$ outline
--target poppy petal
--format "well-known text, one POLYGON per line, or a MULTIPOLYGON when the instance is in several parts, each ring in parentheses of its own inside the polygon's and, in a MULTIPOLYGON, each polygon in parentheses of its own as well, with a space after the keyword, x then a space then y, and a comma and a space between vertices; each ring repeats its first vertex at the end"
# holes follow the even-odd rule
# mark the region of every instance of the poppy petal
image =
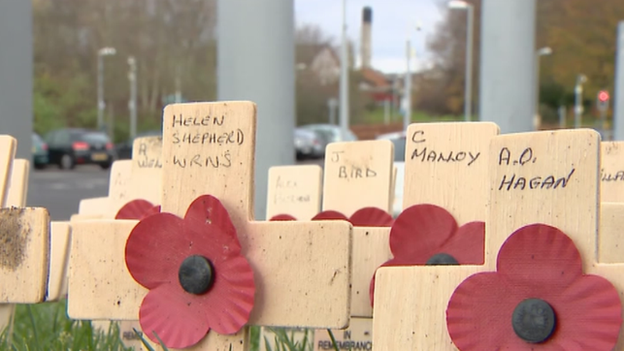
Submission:
POLYGON ((235 228, 230 218, 228 211, 216 197, 209 195, 202 195, 197 198, 190 204, 185 216, 185 223, 192 223, 202 228, 206 226, 215 226, 219 228, 227 235, 235 240, 231 243, 237 246, 239 250, 241 249, 238 239, 235 228))
POLYGON ((204 316, 213 330, 221 334, 232 334, 237 332, 248 322, 250 314, 253 308, 255 297, 255 290, 254 273, 248 261, 241 254, 224 261, 215 269, 217 276, 212 288, 201 301, 201 305, 197 307, 202 310, 204 316))
POLYGON ((153 209, 154 205, 150 202, 146 200, 140 199, 137 199, 130 201, 120 208, 115 217, 115 218, 120 220, 124 219, 129 220, 140 220, 153 209))
POLYGON ((414 264, 425 264, 430 257, 440 252, 442 245, 454 234, 457 229, 457 224, 453 216, 443 208, 438 206, 426 204, 412 206, 404 210, 395 220, 392 226, 390 234, 390 247, 394 257, 413 260, 414 264))
POLYGON ((553 342, 559 345, 566 350, 612 350, 616 345, 622 323, 622 304, 617 290, 609 281, 599 276, 591 275, 583 275, 572 283, 567 289, 553 297, 548 301, 553 307, 557 315, 557 321, 558 327, 553 342))
POLYGON ((270 221, 296 221, 296 218, 290 215, 286 214, 279 214, 270 218, 270 221))
POLYGON ((323 211, 314 216, 311 220, 342 220, 349 221, 349 219, 343 214, 337 211, 329 210, 325 211, 323 211))
POLYGON ((502 245, 497 258, 497 270, 503 277, 512 281, 517 285, 544 286, 552 286, 553 282, 558 286, 566 286, 582 275, 582 264, 579 252, 570 238, 557 228, 543 224, 531 224, 516 230, 502 245))
POLYGON ((158 343, 158 340, 153 333, 156 333, 166 346, 170 348, 180 349, 195 345, 204 338, 209 330, 209 324, 203 310, 193 303, 188 303, 184 295, 192 295, 183 291, 180 287, 173 284, 163 284, 156 288, 149 291, 143 300, 139 312, 139 320, 143 331, 153 342, 158 343))
POLYGON ((484 262, 485 240, 485 222, 477 221, 473 221, 465 224, 458 228, 454 235, 443 245, 440 251, 450 255, 460 264, 471 264, 482 265, 484 262))
MULTIPOLYGON (((503 350, 502 346, 512 339, 520 339, 516 337, 512 327, 512 313, 518 302, 524 299, 517 292, 509 288, 495 272, 474 274, 463 281, 454 291, 449 301, 446 312, 447 318, 447 327, 450 337, 457 348, 464 351, 503 350)), ((514 351, 520 348, 507 348, 514 351)))
POLYGON ((152 289, 163 283, 168 283, 177 280, 178 266, 172 262, 181 262, 185 257, 186 249, 188 245, 181 234, 184 228, 183 219, 169 213, 158 213, 143 219, 132 230, 127 240, 125 250, 125 258, 127 267, 130 273, 137 282, 148 289, 152 289))
POLYGON ((350 222, 351 222, 353 226, 364 227, 391 227, 394 220, 392 216, 387 212, 375 207, 366 207, 356 211, 350 218, 350 222))
POLYGON ((148 216, 152 216, 150 215, 156 214, 161 212, 161 205, 155 205, 144 214, 143 218, 147 217, 148 216))

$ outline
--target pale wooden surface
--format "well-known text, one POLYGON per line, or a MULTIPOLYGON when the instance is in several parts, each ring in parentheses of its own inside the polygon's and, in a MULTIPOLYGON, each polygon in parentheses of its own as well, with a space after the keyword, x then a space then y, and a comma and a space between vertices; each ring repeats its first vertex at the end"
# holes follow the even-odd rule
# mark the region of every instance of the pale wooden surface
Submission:
MULTIPOLYGON (((488 184, 487 173, 489 165, 490 141, 500 133, 497 124, 486 122, 470 122, 468 123, 425 123, 411 124, 408 128, 406 138, 405 173, 403 199, 403 208, 425 203, 434 204, 444 208, 454 216, 459 225, 476 220, 485 220, 487 215, 488 193, 488 184)), ((447 287, 453 287, 448 293, 449 297, 456 285, 434 277, 445 277, 454 273, 444 266, 433 275, 425 275, 420 267, 393 268, 382 268, 377 271, 375 303, 377 307, 373 313, 376 319, 382 318, 387 325, 379 329, 378 323, 374 320, 375 333, 383 334, 373 338, 375 350, 426 350, 408 342, 404 344, 391 342, 391 338, 395 336, 403 341, 412 337, 413 327, 409 324, 416 318, 421 318, 421 309, 405 319, 409 320, 403 327, 395 325, 403 320, 399 318, 390 320, 387 313, 396 313, 397 304, 405 306, 413 303, 426 309, 435 310, 440 306, 446 306, 447 300, 440 297, 440 301, 433 301, 432 296, 438 297, 438 290, 447 287), (385 301, 393 298, 392 302, 385 301)), ((475 267, 459 268, 459 270, 474 271, 475 267)), ((431 324, 443 324, 445 332, 445 321, 436 321, 431 324)))
POLYGON ((375 351, 415 350, 420 351, 443 351, 458 350, 452 344, 447 332, 445 313, 449 299, 456 287, 468 276, 478 272, 486 270, 484 266, 475 266, 464 265, 451 268, 438 266, 384 267, 379 269, 376 274, 375 297, 375 306, 373 322, 373 343, 375 351))
POLYGON ((348 217, 358 210, 364 207, 376 207, 391 212, 391 193, 393 173, 394 146, 390 140, 370 140, 368 141, 342 142, 330 143, 326 149, 323 186, 323 210, 335 210, 341 212, 348 217))
POLYGON ((601 167, 600 171, 601 189, 601 202, 624 202, 624 142, 619 141, 617 142, 601 142, 601 167))
POLYGON ((97 198, 89 198, 80 200, 79 204, 78 215, 85 216, 90 216, 93 218, 101 218, 104 213, 108 213, 111 206, 109 197, 99 197, 97 198))
MULTIPOLYGON (((80 221, 98 219, 111 219, 115 217, 119 209, 129 201, 136 199, 143 199, 156 204, 160 204, 161 174, 162 164, 161 160, 162 150, 162 136, 136 138, 133 143, 133 154, 129 164, 127 160, 116 164, 111 172, 109 191, 110 197, 102 198, 103 205, 96 204, 98 210, 93 211, 93 214, 72 216, 71 221, 80 221)), ((127 347, 134 347, 136 351, 145 350, 144 346, 135 336, 133 328, 141 329, 138 321, 123 321, 119 324, 121 337, 127 347)), ((95 321, 95 326, 107 332, 110 321, 95 321)))
MULTIPOLYGON (((20 159, 12 161, 12 169, 9 181, 7 184, 2 184, 1 187, 8 187, 7 200, 5 204, 7 208, 13 206, 20 207, 24 207, 27 194, 29 164, 27 160, 20 159)), ((11 332, 12 328, 12 321, 15 309, 15 305, 11 304, 0 304, 0 333, 8 327, 8 332, 11 332)), ((2 151, 6 153, 10 152, 10 149, 2 151)))
POLYGON ((294 166, 274 166, 269 169, 266 218, 268 220, 274 216, 280 214, 288 214, 294 217, 298 220, 309 220, 320 212, 321 196, 322 170, 320 166, 316 165, 298 165, 294 166))
POLYGON ((3 208, 6 203, 8 195, 8 185, 11 174, 12 163, 14 158, 17 143, 16 139, 10 136, 6 135, 0 135, 0 204, 3 208))
POLYGON ((19 208, 11 209, 5 208, 0 210, 0 220, 3 224, 0 234, 0 240, 3 244, 0 253, 0 298, 0 303, 35 303, 42 302, 46 292, 49 264, 49 215, 47 210, 39 208, 19 208))
POLYGON ((527 224, 534 223, 543 223, 557 227, 573 239, 581 254, 585 271, 595 262, 598 215, 599 188, 598 179, 600 141, 598 133, 593 130, 584 129, 552 132, 541 132, 500 136, 492 141, 491 152, 493 156, 490 169, 491 205, 489 219, 486 225, 487 234, 486 247, 486 264, 490 270, 494 270, 497 253, 501 245, 513 231, 527 224), (565 188, 562 183, 555 188, 545 189, 530 189, 531 184, 530 179, 538 176, 545 180, 552 175, 555 180, 568 179, 565 188), (524 151, 530 149, 533 157, 524 156, 529 162, 522 165, 513 163, 519 160, 524 151), (527 179, 525 190, 513 189, 520 177, 527 179), (508 180, 515 175, 514 183, 509 190, 503 179, 508 180), (505 159, 508 154, 509 149, 509 165, 505 159))
POLYGON ((130 200, 137 199, 143 199, 149 201, 154 204, 160 204, 161 200, 162 176, 162 137, 158 136, 153 136, 149 137, 135 138, 133 145, 131 176, 130 200))
MULTIPOLYGON (((294 217, 298 220, 309 220, 321 211, 322 176, 322 168, 317 165, 296 165, 294 166, 276 166, 269 168, 268 181, 267 207, 266 218, 268 220, 276 215, 283 214, 288 214, 294 217)), ((261 328, 259 335, 261 341, 259 346, 261 351, 267 351, 265 339, 268 343, 271 350, 276 348, 275 343, 275 335, 266 328, 261 328)), ((306 334, 313 335, 313 331, 304 331, 299 329, 294 331, 296 340, 302 342, 306 334)), ((289 330, 290 334, 294 330, 289 330)))
POLYGON ((393 207, 395 199, 397 182, 397 173, 398 171, 396 166, 393 166, 392 178, 391 182, 390 191, 390 199, 389 214, 393 214, 394 207, 393 207))
POLYGON ((123 319, 138 320, 138 307, 147 290, 137 284, 129 274, 125 265, 124 252, 126 239, 132 229, 139 221, 127 220, 103 220, 99 221, 82 221, 72 223, 72 248, 70 254, 70 261, 68 295, 68 315, 74 319, 123 319), (107 318, 129 312, 126 318, 107 318))
MULTIPOLYGON (((330 143, 326 149, 323 200, 323 210, 333 210, 341 212, 347 216, 364 207, 377 207, 391 214, 395 190, 396 170, 394 166, 394 144, 388 140, 330 143)), ((351 293, 351 317, 362 317, 357 327, 372 329, 372 311, 369 294, 369 285, 376 268, 392 257, 388 244, 390 228, 377 227, 373 228, 353 227, 353 273, 351 293)), ((344 330, 333 329, 333 334, 358 333, 351 326, 344 330)), ((327 336, 327 331, 320 329, 315 331, 315 338, 327 336)), ((319 343, 314 343, 315 350, 319 350, 319 343)), ((368 336, 364 341, 371 341, 371 335, 368 336)))
POLYGON ((602 202, 601 206, 599 227, 598 250, 598 262, 603 263, 615 263, 624 262, 624 203, 602 202))
POLYGON ((132 185, 131 181, 132 167, 133 163, 132 160, 119 160, 112 163, 109 184, 109 191, 108 195, 110 203, 110 206, 105 218, 114 218, 119 209, 125 204, 132 199, 131 193, 132 185))
POLYGON ((51 222, 50 233, 50 260, 48 284, 46 301, 58 301, 66 296, 68 289, 68 278, 69 256, 71 236, 71 228, 69 222, 51 222))
MULTIPOLYGON (((163 211, 183 216, 190 202, 200 195, 209 194, 218 197, 227 209, 238 232, 244 253, 253 267, 257 286, 256 301, 249 323, 260 325, 327 327, 343 327, 348 324, 349 314, 351 271, 350 246, 352 240, 350 223, 337 221, 293 222, 252 222, 253 192, 253 172, 255 145, 255 105, 247 102, 224 102, 170 105, 166 108, 164 117, 162 199, 163 211), (184 133, 196 134, 215 133, 219 135, 233 132, 235 143, 207 147, 201 144, 175 143, 176 138, 182 141, 184 133), (201 120, 206 116, 217 116, 217 123, 210 117, 210 125, 173 125, 174 116, 179 120, 201 120)), ((133 287, 115 290, 116 301, 102 294, 92 299, 87 290, 98 280, 98 286, 105 286, 105 282, 132 279, 126 270, 123 274, 111 274, 111 267, 99 264, 98 260, 105 256, 121 268, 126 240, 132 226, 122 228, 121 221, 99 222, 75 223, 73 235, 71 274, 70 286, 69 313, 73 319, 137 319, 139 306, 146 291, 135 282, 133 287), (94 235, 103 235, 110 245, 97 245, 99 253, 95 256, 89 249, 94 235), (93 276, 94 281, 84 284, 77 283, 90 278, 85 275, 93 276), (109 308, 114 301, 127 308, 109 308), (89 266, 96 270, 81 269, 89 266)), ((245 327, 240 333, 227 337, 212 333, 192 349, 197 350, 235 350, 244 349, 245 327)))
POLYGON ((490 122, 450 122, 448 123, 426 123, 412 124, 408 127, 406 139, 405 172, 403 202, 404 209, 416 204, 433 204, 444 208, 454 216, 459 225, 476 220, 485 220, 488 197, 488 178, 483 174, 487 174, 489 142, 500 132, 498 126, 490 122), (450 158, 456 161, 444 161, 450 158))
POLYGON ((105 218, 105 214, 90 214, 86 215, 80 214, 75 214, 70 217, 70 222, 89 220, 90 220, 111 219, 109 218, 105 218))
POLYGON ((11 206, 22 207, 26 205, 26 200, 28 189, 29 165, 29 161, 24 159, 15 159, 12 164, 12 168, 6 205, 11 206))
MULTIPOLYGON (((375 350, 411 349, 416 350, 455 350, 446 330, 445 313, 449 298, 458 284, 470 275, 478 271, 495 271, 495 261, 501 244, 515 230, 527 224, 540 223, 556 226, 572 238, 581 253, 585 272, 599 274, 610 280, 620 292, 624 292, 624 264, 596 264, 596 247, 598 207, 599 136, 594 130, 579 130, 530 133, 498 136, 492 140, 489 181, 491 205, 487 220, 486 266, 434 267, 393 267, 383 268, 378 271, 376 282, 374 333, 375 350), (537 179, 532 184, 528 180, 540 176, 542 181, 551 175, 556 179, 566 178, 565 188, 561 181, 557 187, 541 188, 541 183, 536 189, 537 179), (523 191, 520 185, 513 189, 520 176, 528 179, 523 191), (509 189, 504 182, 515 174, 514 181, 509 189), (419 289, 424 294, 414 294, 414 290, 425 285, 428 289, 419 289), (530 147, 532 154, 525 153, 520 163, 520 157, 530 147), (400 287, 389 288, 400 281, 400 287), (404 306, 412 306, 408 311, 404 306)), ((615 350, 624 350, 621 340, 615 350)))

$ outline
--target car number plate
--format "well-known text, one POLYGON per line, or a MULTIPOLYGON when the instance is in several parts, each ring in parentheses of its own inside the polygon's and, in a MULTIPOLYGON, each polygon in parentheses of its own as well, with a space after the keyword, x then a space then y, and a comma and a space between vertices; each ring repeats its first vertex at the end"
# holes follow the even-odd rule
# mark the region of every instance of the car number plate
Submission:
POLYGON ((91 157, 93 161, 103 161, 107 159, 108 157, 106 153, 93 153, 91 157))

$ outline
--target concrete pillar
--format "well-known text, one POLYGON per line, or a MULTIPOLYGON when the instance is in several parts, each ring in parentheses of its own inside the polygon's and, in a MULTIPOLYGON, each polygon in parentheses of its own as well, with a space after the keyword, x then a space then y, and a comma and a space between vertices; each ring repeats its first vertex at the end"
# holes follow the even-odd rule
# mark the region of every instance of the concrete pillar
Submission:
POLYGON ((613 130, 614 128, 613 141, 619 141, 624 140, 624 21, 620 21, 618 26, 617 45, 615 69, 615 88, 613 96, 613 130))
POLYGON ((295 113, 294 17, 294 0, 219 0, 217 13, 218 29, 218 59, 217 64, 218 100, 250 100, 257 104, 258 112, 255 181, 255 219, 265 219, 268 175, 269 167, 277 165, 289 165, 295 163, 294 137, 295 113))
POLYGON ((533 130, 533 96, 536 88, 534 84, 535 50, 535 16, 536 8, 535 0, 483 0, 482 6, 481 23, 480 104, 480 120, 496 122, 500 127, 502 133, 527 132, 533 130))
POLYGON ((16 157, 32 160, 31 146, 32 140, 31 135, 33 128, 32 94, 33 88, 33 44, 32 21, 32 8, 31 1, 15 0, 1 0, 0 5, 0 134, 9 134, 18 139, 18 145, 16 157))

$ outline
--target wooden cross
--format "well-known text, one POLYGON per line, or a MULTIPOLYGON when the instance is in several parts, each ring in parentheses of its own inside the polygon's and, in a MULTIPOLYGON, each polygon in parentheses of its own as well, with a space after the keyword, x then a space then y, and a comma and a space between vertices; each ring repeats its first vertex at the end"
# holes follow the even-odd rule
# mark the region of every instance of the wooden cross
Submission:
MULTIPOLYGON (((11 174, 8 183, 0 186, 4 187, 8 186, 7 200, 4 206, 9 207, 15 206, 18 207, 24 207, 25 203, 28 173, 28 161, 21 159, 16 159, 12 161, 11 174)), ((8 334, 12 333, 12 321, 15 309, 15 304, 2 304, 0 307, 0 333, 8 327, 8 334)), ((3 152, 8 152, 10 149, 2 149, 3 152)))
POLYGON ((162 148, 162 137, 156 136, 136 138, 133 143, 133 154, 131 160, 115 161, 111 169, 109 184, 109 197, 85 199, 81 200, 78 215, 73 216, 71 220, 100 219, 113 219, 120 208, 131 200, 142 199, 155 204, 160 203, 160 188, 162 164, 161 160, 162 148))
MULTIPOLYGON (((487 179, 483 178, 488 166, 487 159, 490 141, 500 132, 494 123, 480 122, 472 123, 437 123, 413 124, 408 127, 406 138, 405 172, 403 194, 403 209, 419 204, 430 204, 439 206, 451 213, 459 225, 476 220, 485 220, 487 203, 487 179)), ((376 350, 385 350, 385 339, 394 332, 387 330, 377 331, 379 315, 385 313, 385 300, 379 297, 379 289, 386 290, 377 283, 375 290, 375 303, 373 329, 373 344, 376 350), (377 332, 390 334, 376 336, 377 332)), ((406 344, 397 349, 411 349, 406 344)), ((421 287, 419 291, 429 288, 421 287)), ((379 271, 386 270, 382 267, 379 271)))
POLYGON ((132 160, 119 160, 114 162, 111 167, 109 182, 109 189, 107 197, 103 197, 84 199, 80 201, 78 214, 72 216, 71 221, 97 219, 109 219, 113 218, 117 212, 128 200, 130 190, 132 187, 131 179, 132 169, 132 160))
MULTIPOLYGON (((489 180, 490 202, 488 218, 486 222, 486 249, 485 264, 481 266, 459 266, 389 267, 378 270, 376 277, 374 335, 375 350, 394 350, 398 348, 422 350, 455 350, 446 328, 446 311, 450 296, 461 282, 474 273, 495 270, 497 254, 502 244, 512 232, 527 224, 542 223, 557 227, 571 238, 581 253, 584 273, 597 274, 609 280, 621 294, 624 290, 624 264, 602 264, 596 257, 599 205, 599 134, 591 130, 564 130, 560 131, 504 135, 493 139, 490 146, 489 175, 482 175, 489 180)), ((615 349, 619 350, 624 346, 621 341, 615 349)))
MULTIPOLYGON (((45 301, 56 301, 66 294, 66 258, 68 257, 69 241, 69 224, 65 222, 52 222, 50 225, 50 253, 32 251, 30 254, 35 257, 46 256, 50 258, 49 267, 49 271, 45 272, 47 275, 47 285, 45 301)), ((10 178, 10 184, 7 196, 6 207, 14 207, 21 208, 25 207, 28 187, 29 165, 29 161, 22 159, 14 159, 12 165, 12 170, 10 178)), ((12 326, 11 320, 15 309, 15 304, 4 304, 0 306, 0 330, 2 330, 9 325, 9 334, 12 326)), ((45 250, 45 245, 40 247, 45 250)), ((36 262, 36 258, 30 260, 36 262)))
MULTIPOLYGON (((169 105, 165 108, 164 117, 162 185, 162 210, 182 217, 192 201, 203 194, 210 194, 218 198, 227 209, 238 234, 245 256, 253 267, 256 284, 255 304, 248 325, 330 328, 345 328, 349 322, 349 313, 351 273, 351 225, 342 221, 284 222, 256 222, 252 220, 256 113, 255 104, 248 102, 218 102, 169 105)), ((126 240, 137 220, 78 222, 74 224, 71 250, 68 315, 75 319, 137 320, 139 308, 147 290, 136 283, 127 270, 124 255, 126 240)), ((246 328, 237 334, 227 336, 211 333, 192 350, 239 350, 246 346, 246 328)))
POLYGON ((130 182, 131 186, 129 191, 130 199, 143 199, 155 204, 160 204, 161 200, 161 183, 162 179, 161 175, 162 169, 162 136, 139 137, 134 140, 132 158, 131 178, 130 182))
MULTIPOLYGON (((0 197, 3 206, 0 210, 0 219, 2 226, 0 233, 0 287, 0 303, 38 303, 44 300, 48 282, 49 258, 49 215, 47 210, 40 208, 6 207, 9 194, 7 183, 11 174, 13 159, 15 153, 16 141, 13 137, 2 135, 0 139, 0 197)), ((16 176, 14 187, 15 191, 24 190, 24 182, 19 187, 16 176)), ((16 195, 12 195, 12 200, 22 200, 16 195)), ((23 169, 19 172, 24 174, 23 169)))
MULTIPOLYGON (((323 200, 323 210, 333 210, 341 212, 348 217, 363 207, 377 207, 392 214, 392 201, 394 193, 394 182, 395 174, 393 166, 394 154, 394 145, 388 140, 330 143, 326 149, 323 200)), ((389 228, 381 227, 353 227, 353 279, 351 291, 351 323, 348 329, 332 331, 337 343, 355 343, 352 345, 370 345, 372 338, 372 310, 368 291, 371 279, 377 267, 392 257, 387 244, 389 228)), ((326 330, 316 330, 314 344, 314 350, 324 350, 332 343, 326 330)))
POLYGON ((610 263, 616 263, 621 262, 624 252, 624 245, 621 244, 623 238, 622 231, 624 224, 624 186, 624 166, 621 165, 624 161, 624 142, 601 142, 601 167, 600 171, 601 201, 601 217, 599 229, 600 235, 598 245, 599 262, 610 263))
POLYGON ((282 214, 287 214, 292 216, 299 220, 308 220, 315 216, 320 210, 321 196, 322 168, 317 165, 298 165, 294 166, 277 166, 269 168, 267 204, 267 211, 266 215, 267 221, 274 216, 282 214))
POLYGON ((601 166, 600 170, 601 192, 601 202, 624 202, 624 142, 601 142, 601 166))
MULTIPOLYGON (((80 204, 81 210, 78 215, 72 216, 72 222, 83 220, 102 219, 114 219, 119 210, 129 201, 137 199, 147 200, 154 204, 160 203, 161 174, 162 164, 161 158, 162 152, 162 137, 158 136, 136 138, 133 143, 133 151, 131 160, 114 161, 111 171, 109 183, 109 197, 82 200, 80 204)), ((121 321, 119 324, 120 336, 127 347, 132 347, 136 350, 144 350, 143 345, 132 329, 140 328, 138 321, 121 321)), ((103 331, 108 331, 111 321, 92 320, 93 327, 103 331)))
MULTIPOLYGON (((294 165, 290 166, 275 166, 269 168, 266 219, 269 220, 275 216, 282 215, 288 215, 300 220, 309 220, 319 213, 321 208, 322 178, 322 170, 320 166, 316 165, 294 165)), ((260 351, 267 351, 267 344, 271 350, 276 348, 275 341, 275 335, 262 327, 259 334, 260 345, 260 351)), ((308 332, 304 330, 293 330, 295 338, 298 342, 302 342, 308 336, 308 332)))

